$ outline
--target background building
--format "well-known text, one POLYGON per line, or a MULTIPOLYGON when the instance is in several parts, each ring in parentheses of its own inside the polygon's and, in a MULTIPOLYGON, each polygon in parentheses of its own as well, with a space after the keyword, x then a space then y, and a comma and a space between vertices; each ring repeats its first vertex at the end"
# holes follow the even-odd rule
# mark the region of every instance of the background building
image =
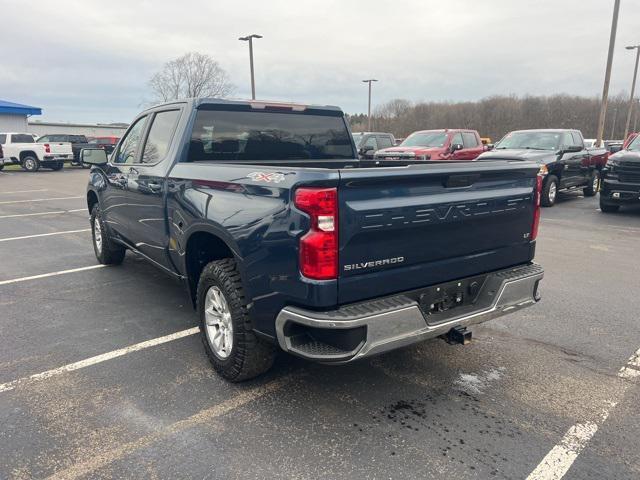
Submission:
POLYGON ((42 115, 42 108, 10 102, 4 100, 0 100, 0 132, 27 132, 28 117, 32 115, 42 115))
POLYGON ((42 121, 28 121, 28 123, 23 131, 25 131, 36 134, 40 136, 47 134, 75 134, 86 135, 87 137, 104 136, 112 136, 121 137, 124 133, 128 125, 123 123, 109 124, 95 124, 73 123, 54 122, 42 121))

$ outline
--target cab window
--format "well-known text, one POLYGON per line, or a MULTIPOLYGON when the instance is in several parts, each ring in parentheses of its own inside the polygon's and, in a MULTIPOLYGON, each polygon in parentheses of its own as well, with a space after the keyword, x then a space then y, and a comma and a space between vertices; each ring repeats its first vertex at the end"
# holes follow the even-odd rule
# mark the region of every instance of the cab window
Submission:
POLYGON ((471 132, 463 132, 462 135, 464 148, 474 148, 478 146, 478 141, 475 134, 471 132))
POLYGON ((145 144, 141 160, 141 163, 146 163, 153 164, 162 160, 167 154, 176 125, 179 118, 180 110, 172 110, 155 113, 145 144))
POLYGON ((127 133, 115 158, 113 163, 118 164, 130 164, 135 163, 137 156, 138 148, 140 144, 141 137, 143 133, 147 118, 146 115, 137 120, 127 133))
POLYGON ((373 150, 377 150, 378 148, 375 136, 371 136, 367 138, 362 147, 366 151, 373 149, 373 150))
POLYGON ((381 149, 388 148, 393 146, 393 142, 389 136, 378 136, 377 139, 379 148, 381 149))

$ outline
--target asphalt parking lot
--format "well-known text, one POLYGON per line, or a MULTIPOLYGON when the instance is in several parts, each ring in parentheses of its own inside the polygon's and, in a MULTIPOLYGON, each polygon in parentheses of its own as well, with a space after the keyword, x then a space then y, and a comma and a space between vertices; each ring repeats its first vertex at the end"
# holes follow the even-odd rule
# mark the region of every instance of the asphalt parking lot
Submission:
POLYGON ((640 347, 639 208, 607 216, 598 211, 597 198, 584 198, 576 193, 564 194, 555 208, 544 209, 536 258, 546 269, 541 301, 537 306, 475 328, 473 344, 462 347, 435 340, 348 366, 331 367, 307 363, 283 354, 268 375, 240 385, 227 383, 212 372, 195 329, 196 317, 181 286, 130 253, 121 267, 98 267, 92 250, 85 198, 86 170, 71 169, 33 174, 15 171, 0 174, 0 478, 243 478, 497 478, 635 479, 640 477, 640 413, 640 359, 635 355, 640 347))

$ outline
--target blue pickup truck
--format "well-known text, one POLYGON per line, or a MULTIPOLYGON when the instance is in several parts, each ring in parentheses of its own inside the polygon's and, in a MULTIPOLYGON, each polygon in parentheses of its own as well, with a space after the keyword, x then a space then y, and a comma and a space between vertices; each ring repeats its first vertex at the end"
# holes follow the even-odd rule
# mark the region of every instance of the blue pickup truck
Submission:
POLYGON ((230 381, 246 380, 269 369, 279 349, 310 360, 327 363, 346 363, 434 337, 465 338, 464 328, 537 303, 543 269, 533 262, 540 211, 539 165, 525 161, 448 162, 360 161, 343 113, 336 107, 262 102, 193 99, 156 106, 138 115, 109 158, 102 149, 83 149, 81 161, 92 165, 87 193, 96 258, 103 264, 120 264, 129 249, 184 283, 199 317, 204 348, 217 372, 230 381))

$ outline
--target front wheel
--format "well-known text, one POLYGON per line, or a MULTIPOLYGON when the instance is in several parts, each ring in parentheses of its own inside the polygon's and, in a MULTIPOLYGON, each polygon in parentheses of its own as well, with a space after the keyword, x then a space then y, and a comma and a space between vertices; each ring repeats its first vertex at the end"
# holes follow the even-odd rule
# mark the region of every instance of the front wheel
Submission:
POLYGON ((91 218, 92 236, 94 251, 97 259, 101 264, 108 265, 120 264, 124 260, 126 249, 122 246, 115 243, 109 235, 104 221, 103 216, 98 204, 95 204, 91 212, 91 218))
POLYGON ((205 266, 200 276, 197 291, 197 309, 200 320, 200 328, 205 351, 215 370, 223 377, 232 382, 238 382, 256 377, 270 369, 275 359, 276 351, 273 345, 256 336, 251 325, 239 273, 234 259, 224 259, 211 262, 205 266))
POLYGON ((546 179, 546 181, 543 187, 541 197, 541 205, 546 207, 550 207, 554 205, 556 201, 558 189, 558 178, 553 175, 549 175, 546 179))
POLYGON ((589 185, 583 189, 584 197, 591 197, 596 195, 599 189, 600 175, 598 171, 594 170, 591 174, 589 181, 589 185))
POLYGON ((30 172, 36 172, 38 171, 40 167, 40 163, 38 159, 34 156, 30 155, 26 155, 22 160, 22 167, 25 171, 30 172))
POLYGON ((606 213, 614 213, 619 211, 620 206, 618 205, 608 204, 604 202, 603 201, 602 196, 600 199, 600 208, 601 212, 606 213))

